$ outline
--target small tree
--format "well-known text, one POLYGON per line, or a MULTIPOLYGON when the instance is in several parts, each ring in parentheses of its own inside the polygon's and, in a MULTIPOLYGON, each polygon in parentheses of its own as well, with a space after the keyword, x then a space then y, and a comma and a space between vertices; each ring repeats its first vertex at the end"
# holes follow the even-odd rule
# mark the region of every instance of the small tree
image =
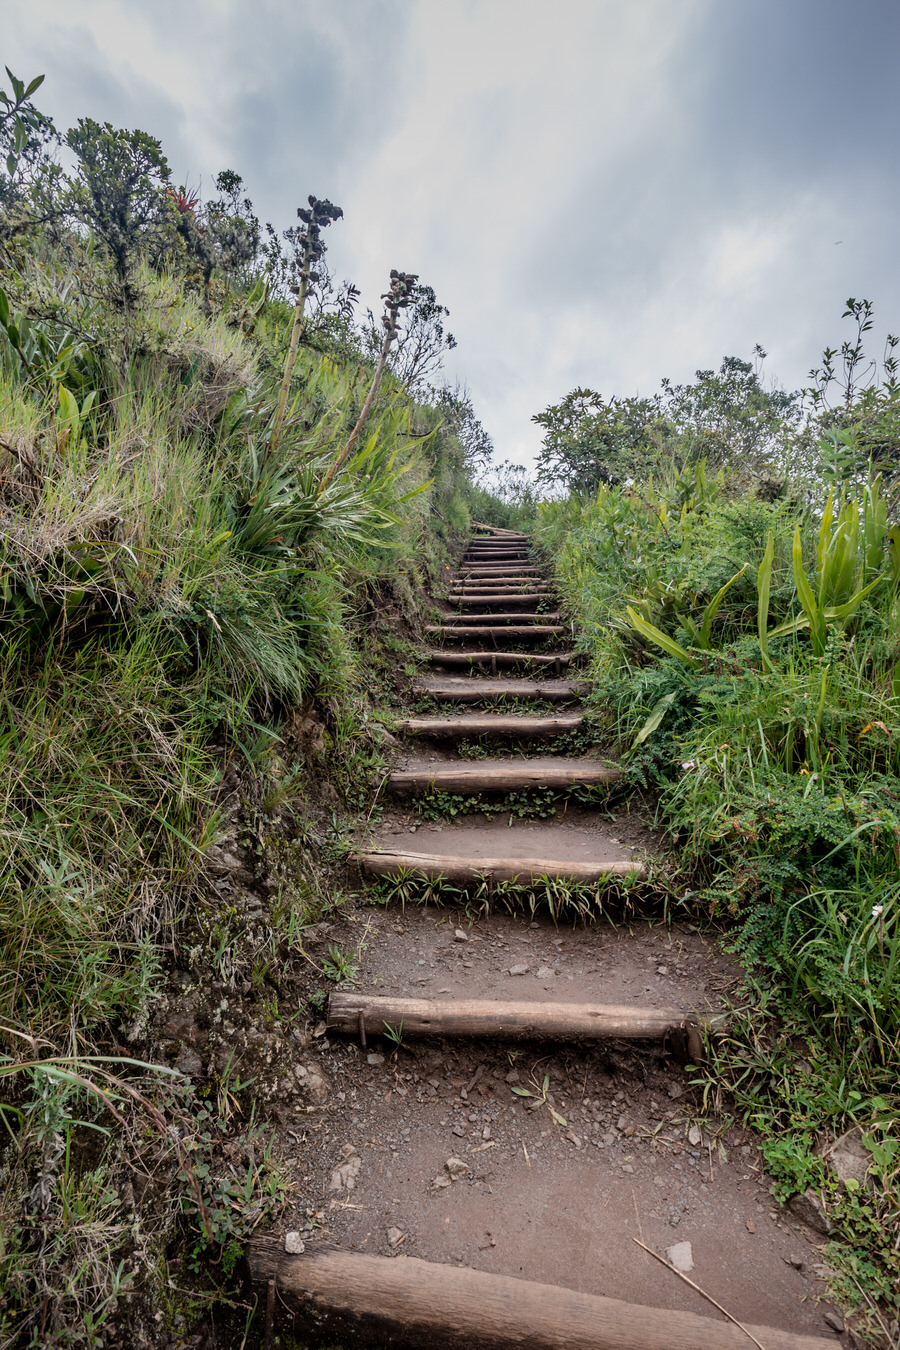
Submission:
POLYGON ((536 463, 538 482, 562 482, 571 492, 594 493, 600 484, 616 485, 629 477, 640 477, 652 452, 645 428, 658 414, 658 400, 634 398, 604 400, 595 390, 576 388, 560 402, 531 419, 544 428, 544 438, 536 463))
POLYGON ((167 193, 174 216, 176 231, 200 266, 203 310, 208 315, 211 311, 210 291, 213 273, 217 268, 233 276, 254 260, 258 252, 260 235, 259 222, 255 215, 249 197, 241 198, 242 177, 228 169, 217 176, 216 183, 221 197, 198 208, 199 195, 190 193, 186 186, 176 189, 168 188, 167 193))
POLYGON ((158 140, 139 130, 114 129, 108 122, 102 125, 90 119, 79 119, 77 126, 68 132, 65 140, 78 159, 77 177, 72 187, 72 209, 79 220, 96 233, 109 253, 124 302, 133 297, 132 275, 138 247, 162 230, 166 217, 166 186, 170 177, 169 167, 158 140))
POLYGON ((448 430, 454 435, 462 448, 465 466, 472 471, 485 471, 492 457, 494 449, 492 439, 475 414, 471 398, 467 391, 458 385, 454 390, 445 387, 436 392, 435 405, 443 413, 448 430))

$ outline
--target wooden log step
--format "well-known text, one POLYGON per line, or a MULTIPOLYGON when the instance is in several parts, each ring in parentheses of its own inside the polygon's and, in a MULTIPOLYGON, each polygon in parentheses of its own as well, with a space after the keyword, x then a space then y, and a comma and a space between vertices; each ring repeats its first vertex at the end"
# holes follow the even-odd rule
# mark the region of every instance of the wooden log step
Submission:
POLYGON ((533 666, 550 666, 559 669, 572 663, 576 658, 575 652, 565 652, 554 654, 519 653, 499 650, 495 651, 465 652, 446 650, 430 650, 423 655, 430 663, 456 667, 459 666, 488 665, 494 670, 498 667, 509 667, 521 664, 533 666))
POLYGON ((425 677, 412 686, 412 694, 419 696, 434 697, 441 700, 468 703, 512 699, 537 699, 556 702, 575 701, 586 696, 590 688, 587 682, 560 680, 498 679, 469 679, 457 676, 425 677))
POLYGON ((535 604, 545 597, 546 591, 542 593, 538 592, 488 593, 483 595, 461 594, 454 594, 449 598, 451 602, 461 607, 480 607, 503 604, 521 604, 528 603, 535 604))
POLYGON ((411 734, 450 739, 474 736, 537 738, 560 735, 577 730, 584 720, 580 713, 569 713, 552 716, 504 716, 496 714, 469 714, 453 716, 408 718, 398 722, 398 729, 411 734))
POLYGON ((460 626, 466 626, 472 624, 482 624, 487 617, 495 624, 504 623, 521 623, 529 621, 551 623, 556 624, 560 619, 560 614, 556 612, 527 611, 521 612, 493 612, 488 615, 477 615, 455 614, 447 615, 443 621, 445 625, 460 626))
POLYGON ((457 566, 497 564, 529 565, 529 558, 526 551, 509 549, 502 551, 497 550, 469 552, 461 556, 457 566))
POLYGON ((544 594, 550 592, 553 588, 547 583, 535 578, 523 578, 519 580, 478 581, 454 580, 450 585, 450 594, 471 594, 476 595, 485 593, 508 594, 516 595, 524 591, 534 591, 544 594))
POLYGON ((378 850, 354 855, 354 861, 367 876, 391 876, 403 871, 414 871, 434 879, 441 877, 449 882, 464 883, 488 876, 493 881, 519 881, 525 884, 545 878, 570 881, 576 884, 593 885, 607 878, 626 876, 641 879, 647 875, 646 866, 632 859, 612 860, 594 864, 581 861, 538 858, 468 857, 378 850))
POLYGON ((329 1344, 335 1337, 344 1343, 439 1347, 443 1350, 628 1350, 749 1350, 748 1331, 765 1350, 836 1350, 838 1341, 753 1325, 748 1328, 683 1311, 649 1307, 523 1279, 430 1262, 413 1257, 380 1257, 353 1253, 314 1241, 301 1254, 286 1254, 284 1237, 254 1236, 247 1245, 250 1279, 269 1285, 282 1304, 307 1318, 317 1343, 326 1332, 329 1344))
POLYGON ((561 758, 514 759, 468 762, 462 761, 422 765, 392 771, 386 783, 396 795, 417 795, 433 791, 471 794, 505 792, 534 788, 548 788, 562 790, 577 786, 612 785, 621 777, 621 770, 590 760, 570 760, 561 758))
POLYGON ((547 638, 567 634, 568 629, 547 625, 507 625, 469 627, 449 624, 444 626, 434 625, 427 625, 424 630, 427 635, 450 637, 457 639, 462 638, 547 638))
POLYGON ((492 535, 513 538, 519 540, 530 541, 531 536, 518 531, 513 530, 503 527, 491 526, 475 521, 471 521, 473 528, 487 531, 492 535))
POLYGON ((383 1034, 385 1025, 396 1027, 402 1024, 404 1036, 456 1036, 487 1037, 506 1040, 540 1040, 660 1039, 675 1031, 695 1031, 701 1051, 700 1023, 696 1013, 677 1007, 648 1008, 625 1005, 581 1004, 553 1002, 458 999, 432 1000, 428 999, 372 995, 356 991, 334 991, 330 994, 326 1022, 328 1030, 357 1035, 362 1017, 366 1033, 383 1034))
POLYGON ((457 569, 457 575, 463 577, 483 577, 487 578, 500 577, 515 579, 532 576, 539 577, 543 575, 540 570, 532 565, 522 565, 507 563, 475 563, 467 565, 459 565, 457 569))
POLYGON ((533 570, 525 571, 515 571, 507 569, 497 572, 493 572, 482 569, 475 569, 471 571, 460 571, 455 579, 463 584, 479 583, 484 584, 498 580, 519 583, 535 582, 540 583, 545 580, 541 574, 533 570))

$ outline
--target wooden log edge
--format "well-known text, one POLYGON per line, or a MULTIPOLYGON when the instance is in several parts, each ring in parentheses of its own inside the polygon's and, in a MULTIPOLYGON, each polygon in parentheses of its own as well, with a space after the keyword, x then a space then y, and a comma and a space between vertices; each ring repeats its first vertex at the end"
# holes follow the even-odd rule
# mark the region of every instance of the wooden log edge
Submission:
POLYGON ((539 858, 470 857, 381 850, 355 854, 354 861, 365 874, 372 876, 390 875, 401 868, 422 874, 430 878, 443 877, 450 882, 460 882, 484 876, 496 882, 540 879, 547 877, 579 884, 594 885, 608 878, 628 876, 637 879, 645 879, 647 868, 637 860, 616 860, 601 864, 539 858))
MULTIPOLYGON (((285 1254, 283 1237, 259 1236, 251 1239, 247 1252, 251 1280, 265 1284, 274 1278, 279 1296, 286 1305, 318 1321, 336 1318, 354 1327, 354 1344, 376 1343, 387 1335, 393 1344, 441 1346, 441 1350, 605 1350, 747 1350, 750 1343, 744 1331, 730 1323, 682 1311, 644 1306, 537 1282, 423 1261, 415 1257, 370 1257, 317 1243, 300 1255, 285 1254)), ((747 1328, 767 1350, 835 1350, 836 1341, 757 1326, 747 1328)))
MULTIPOLYGON (((404 1036, 466 1037, 511 1040, 561 1040, 569 1042, 614 1039, 648 1040, 664 1038, 673 1033, 696 1034, 695 1044, 702 1046, 702 1022, 695 1012, 675 1007, 652 1008, 639 1006, 504 1000, 450 999, 437 1000, 368 994, 360 991, 333 991, 329 998, 326 1023, 329 1031, 357 1036, 362 1025, 370 1035, 383 1035, 385 1026, 402 1027, 404 1036)), ((707 1025, 719 1025, 723 1018, 707 1018, 707 1025)))

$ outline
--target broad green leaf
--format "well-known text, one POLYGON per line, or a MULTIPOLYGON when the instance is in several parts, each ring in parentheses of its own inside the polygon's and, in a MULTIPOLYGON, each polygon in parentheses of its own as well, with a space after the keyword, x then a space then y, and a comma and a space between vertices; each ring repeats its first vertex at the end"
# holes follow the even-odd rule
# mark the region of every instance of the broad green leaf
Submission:
POLYGON ((65 386, 61 384, 58 389, 60 409, 62 416, 71 429, 74 437, 78 436, 80 429, 80 415, 77 400, 65 386))
POLYGON ((757 574, 758 606, 758 635, 761 652, 765 666, 771 669, 768 653, 768 624, 770 589, 774 555, 774 532, 770 530, 765 551, 757 574))
POLYGON ((5 329, 8 325, 10 312, 8 299, 2 288, 0 288, 0 323, 5 329))
POLYGON ((694 658, 674 639, 638 615, 632 607, 628 605, 626 612, 629 620, 633 627, 648 641, 658 646, 670 655, 675 657, 691 667, 696 665, 694 658))
POLYGON ((668 710, 675 698, 677 691, 672 691, 662 696, 655 704, 650 715, 635 738, 633 748, 643 743, 661 724, 668 710))
POLYGON ((823 654, 825 642, 825 625, 823 613, 817 603, 803 569, 802 558, 802 546, 799 525, 796 523, 792 550, 794 579, 798 597, 809 622, 813 653, 818 656, 823 654))
POLYGON ((727 582, 723 585, 706 607, 700 637, 699 645, 704 651, 709 649, 712 625, 722 601, 729 590, 747 569, 750 563, 745 563, 743 567, 727 582))

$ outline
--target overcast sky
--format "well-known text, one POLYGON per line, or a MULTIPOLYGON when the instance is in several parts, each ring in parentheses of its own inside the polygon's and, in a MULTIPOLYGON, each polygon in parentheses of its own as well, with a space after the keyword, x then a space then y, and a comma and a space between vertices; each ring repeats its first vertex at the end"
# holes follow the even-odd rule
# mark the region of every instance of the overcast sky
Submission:
POLYGON ((873 348, 900 324, 898 264, 900 3, 888 0, 480 0, 125 0, 1 0, 3 62, 22 78, 47 74, 36 101, 65 130, 81 115, 146 130, 161 138, 176 180, 205 185, 225 166, 241 173, 260 216, 286 228, 309 191, 341 204, 346 216, 327 235, 331 268, 358 283, 374 309, 391 267, 420 273, 451 311, 450 327, 460 342, 446 373, 464 381, 501 457, 528 463, 540 439, 530 417, 580 383, 611 394, 651 393, 664 375, 678 381, 762 343, 770 355, 765 369, 789 388, 799 387, 824 347, 850 335, 840 313, 848 295, 874 300, 878 325, 873 348))

